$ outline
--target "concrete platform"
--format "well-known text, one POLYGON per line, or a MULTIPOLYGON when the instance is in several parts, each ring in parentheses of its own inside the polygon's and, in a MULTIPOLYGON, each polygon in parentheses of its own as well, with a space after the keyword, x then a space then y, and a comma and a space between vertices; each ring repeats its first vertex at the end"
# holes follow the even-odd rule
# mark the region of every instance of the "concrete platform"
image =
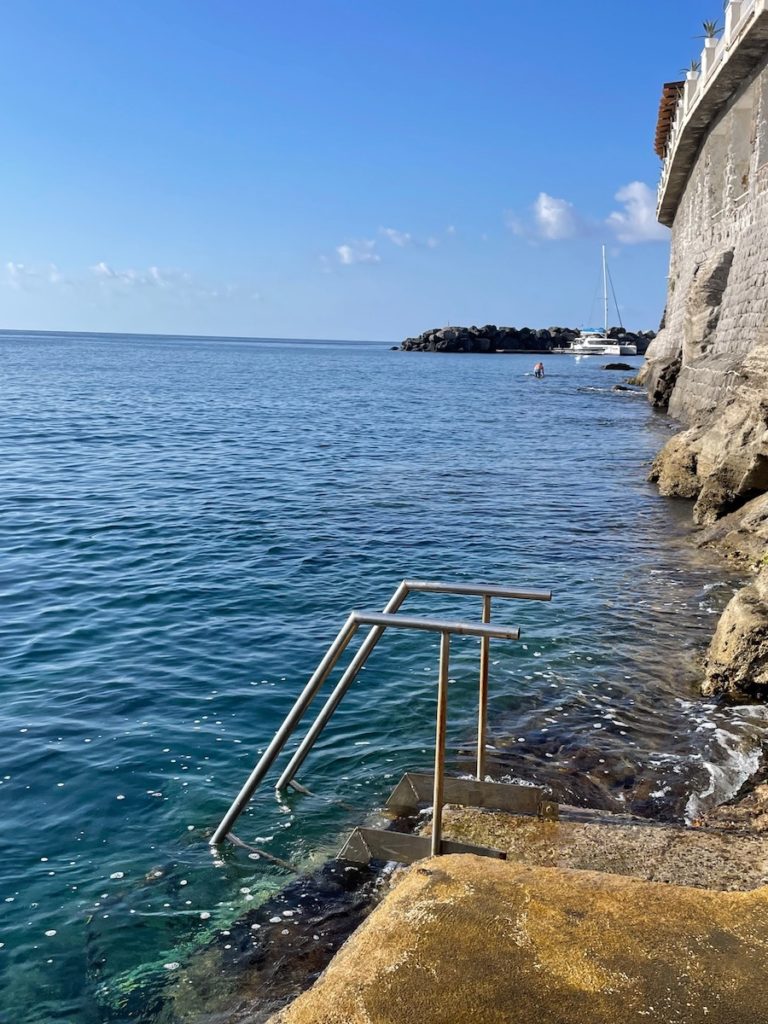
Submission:
POLYGON ((620 875, 546 867, 467 856, 447 856, 419 862, 404 872, 398 884, 344 946, 312 989, 271 1019, 274 1024, 567 1024, 761 1024, 768 1021, 768 888, 747 892, 722 892, 644 881, 620 875))
POLYGON ((569 819, 565 815, 557 822, 462 807, 449 807, 444 810, 443 831, 444 838, 505 851, 508 859, 530 865, 598 871, 677 885, 732 891, 754 889, 768 883, 768 836, 730 833, 666 826, 653 823, 629 824, 617 817, 612 824, 608 814, 602 822, 569 819))

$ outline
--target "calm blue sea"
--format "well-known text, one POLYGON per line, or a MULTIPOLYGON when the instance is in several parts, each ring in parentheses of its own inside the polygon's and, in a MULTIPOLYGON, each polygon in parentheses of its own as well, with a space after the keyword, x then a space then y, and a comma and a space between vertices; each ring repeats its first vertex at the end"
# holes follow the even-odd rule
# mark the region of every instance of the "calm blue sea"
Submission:
MULTIPOLYGON (((696 657, 733 587, 717 562, 687 546, 688 508, 662 499, 646 481, 648 463, 672 429, 637 396, 610 390, 623 376, 601 370, 602 360, 549 357, 543 382, 530 377, 534 357, 402 354, 372 343, 0 334, 0 733, 0 822, 0 1021, 133 1021, 143 993, 169 987, 194 951, 290 878, 290 871, 232 848, 214 857, 205 841, 351 608, 382 608, 403 576, 552 587, 552 605, 506 603, 495 615, 524 629, 522 643, 492 645, 490 771, 495 777, 547 781, 562 799, 682 820, 733 791, 757 763, 762 710, 705 703, 696 698, 696 657)), ((305 871, 334 853, 343 833, 377 806, 404 770, 430 767, 438 647, 429 634, 387 636, 299 777, 313 793, 277 802, 267 786, 237 828, 241 839, 305 871)), ((471 766, 478 642, 459 638, 453 644, 450 732, 451 765, 461 771, 471 766)), ((410 598, 408 611, 479 619, 477 599, 410 598)))

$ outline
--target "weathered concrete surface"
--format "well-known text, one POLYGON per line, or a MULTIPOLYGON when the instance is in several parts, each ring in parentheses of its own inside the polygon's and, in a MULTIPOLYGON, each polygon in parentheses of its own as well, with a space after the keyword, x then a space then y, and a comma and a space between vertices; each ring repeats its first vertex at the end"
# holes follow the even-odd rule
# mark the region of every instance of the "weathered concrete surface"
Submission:
POLYGON ((664 826, 647 822, 640 825, 603 824, 564 820, 546 821, 465 807, 448 807, 444 813, 444 837, 503 850, 511 860, 530 865, 595 871, 631 876, 640 879, 691 887, 726 890, 747 890, 757 888, 768 883, 768 838, 749 835, 733 835, 690 828, 664 826))
POLYGON ((721 893, 656 884, 613 875, 534 867, 467 856, 450 856, 423 861, 409 869, 396 887, 345 945, 315 986, 272 1019, 274 1024, 570 1024, 759 1024, 768 1018, 768 891, 721 893))
POLYGON ((751 584, 739 590, 730 601, 722 615, 708 650, 705 663, 706 679, 702 686, 702 694, 728 693, 738 696, 765 697, 768 692, 768 568, 762 570, 751 584))

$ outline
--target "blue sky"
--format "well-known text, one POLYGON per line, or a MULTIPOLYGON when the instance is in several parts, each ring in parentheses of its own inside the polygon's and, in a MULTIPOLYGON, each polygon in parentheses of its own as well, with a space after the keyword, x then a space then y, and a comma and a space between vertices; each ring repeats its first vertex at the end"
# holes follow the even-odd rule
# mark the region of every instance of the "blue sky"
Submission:
POLYGON ((599 272, 599 244, 606 241, 625 322, 636 328, 656 327, 662 310, 668 254, 667 234, 651 217, 660 164, 651 147, 660 88, 698 53, 701 20, 718 15, 721 1, 643 0, 642 6, 599 0, 577 5, 570 0, 302 0, 281 4, 256 0, 68 0, 28 0, 4 6, 0 54, 2 160, 0 164, 0 326, 14 328, 400 340, 432 326, 450 323, 581 324, 599 317, 591 310, 599 272))

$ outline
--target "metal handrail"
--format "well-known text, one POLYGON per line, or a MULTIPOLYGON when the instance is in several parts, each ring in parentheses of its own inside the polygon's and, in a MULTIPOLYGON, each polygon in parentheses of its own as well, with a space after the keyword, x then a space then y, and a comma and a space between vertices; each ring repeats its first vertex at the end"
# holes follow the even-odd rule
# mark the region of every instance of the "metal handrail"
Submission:
MULTIPOLYGON (((316 741, 365 663, 383 633, 384 627, 379 625, 370 632, 334 689, 276 784, 276 789, 281 792, 291 783, 316 741)), ((385 613, 397 611, 410 592, 450 593, 460 595, 479 596, 483 598, 483 623, 490 622, 490 602, 492 597, 514 599, 549 601, 552 597, 552 591, 503 587, 471 583, 447 584, 433 581, 403 580, 385 609, 385 613)), ((481 642, 479 706, 478 719, 478 755, 477 772, 478 778, 484 777, 484 760, 487 705, 488 644, 487 639, 481 642)))
POLYGON ((487 698, 488 646, 491 638, 519 639, 519 629, 512 627, 497 628, 489 626, 491 597, 549 601, 552 596, 550 591, 510 588, 478 584, 445 584, 437 582, 403 580, 382 612, 352 612, 339 632, 209 841, 215 846, 224 840, 301 720, 312 700, 336 665, 341 655, 361 625, 373 626, 275 787, 281 789, 288 785, 352 682, 357 675, 386 628, 407 628, 442 633, 441 651, 451 633, 481 637, 480 707, 478 741, 478 771, 484 754, 485 714, 487 698), (483 624, 476 624, 399 616, 395 614, 411 590, 483 596, 483 624))

